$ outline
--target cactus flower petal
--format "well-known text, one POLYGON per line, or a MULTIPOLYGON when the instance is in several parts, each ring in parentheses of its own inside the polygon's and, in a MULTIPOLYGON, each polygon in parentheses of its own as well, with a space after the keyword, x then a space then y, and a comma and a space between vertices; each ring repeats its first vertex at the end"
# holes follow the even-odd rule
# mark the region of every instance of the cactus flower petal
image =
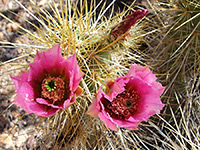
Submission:
MULTIPOLYGON (((111 35, 116 39, 124 34, 125 34, 129 31, 132 26, 137 22, 137 20, 141 19, 145 16, 147 15, 148 11, 147 9, 139 10, 141 9, 137 10, 131 14, 129 15, 124 19, 117 25, 112 28, 111 31, 111 35)), ((127 35, 124 35, 122 39, 120 40, 125 40, 125 36, 127 35)))
POLYGON ((146 67, 135 64, 132 64, 130 68, 128 73, 124 76, 118 78, 114 81, 108 81, 106 86, 107 88, 106 93, 101 90, 101 86, 95 98, 92 100, 93 102, 89 107, 87 113, 88 114, 94 117, 99 117, 105 124, 109 128, 113 130, 117 131, 117 126, 122 127, 133 130, 137 130, 137 127, 141 121, 147 121, 148 118, 156 113, 160 113, 160 112, 165 105, 161 101, 160 97, 165 88, 160 83, 156 81, 156 77, 149 68, 148 66, 146 67))
POLYGON ((28 72, 21 73, 19 76, 11 77, 15 85, 16 92, 16 96, 13 102, 14 103, 29 113, 33 113, 41 117, 48 117, 54 115, 55 113, 65 109, 70 105, 75 102, 76 95, 78 92, 76 91, 78 87, 80 81, 84 74, 81 72, 76 59, 75 54, 67 59, 63 59, 59 43, 47 51, 44 51, 40 53, 38 51, 32 63, 29 64, 30 68, 28 72))

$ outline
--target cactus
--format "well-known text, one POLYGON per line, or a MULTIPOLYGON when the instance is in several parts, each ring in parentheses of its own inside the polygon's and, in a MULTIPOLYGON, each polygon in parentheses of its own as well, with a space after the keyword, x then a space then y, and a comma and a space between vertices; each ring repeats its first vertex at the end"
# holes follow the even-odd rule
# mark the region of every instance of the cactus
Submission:
MULTIPOLYGON (((184 117, 183 111, 190 112, 194 115, 194 107, 188 107, 182 108, 180 105, 190 99, 181 97, 195 84, 190 84, 198 78, 199 64, 199 6, 198 2, 194 1, 181 0, 177 1, 160 1, 156 4, 152 4, 147 0, 150 5, 149 14, 131 27, 125 25, 126 19, 132 16, 132 12, 138 12, 137 8, 141 8, 141 6, 134 6, 134 3, 127 7, 127 9, 117 13, 110 11, 109 17, 104 14, 108 8, 102 7, 98 15, 96 11, 99 7, 95 0, 91 1, 89 8, 87 2, 80 1, 80 10, 72 1, 62 0, 49 2, 49 10, 40 8, 34 1, 30 1, 35 14, 28 10, 17 0, 15 1, 27 11, 30 16, 36 20, 39 26, 27 20, 26 21, 29 25, 36 29, 35 33, 19 25, 20 31, 29 40, 23 45, 18 45, 15 43, 8 43, 17 47, 25 49, 25 53, 14 59, 1 63, 2 66, 11 65, 15 68, 26 70, 28 69, 27 61, 32 62, 37 50, 47 50, 56 44, 61 43, 62 55, 66 59, 76 53, 76 57, 81 70, 85 75, 80 82, 80 86, 85 91, 76 100, 76 102, 65 110, 47 118, 40 118, 31 114, 29 115, 34 125, 31 130, 37 138, 39 142, 36 147, 40 149, 46 148, 55 149, 115 149, 119 148, 124 149, 132 149, 171 148, 187 148, 186 143, 195 149, 199 144, 199 139, 193 136, 198 134, 197 129, 186 131, 180 130, 179 126, 187 129, 194 123, 194 119, 188 124, 189 113, 184 117), (102 85, 102 91, 106 91, 105 83, 108 79, 113 81, 117 78, 126 74, 129 67, 134 63, 146 66, 147 64, 151 68, 158 78, 163 84, 168 85, 166 89, 164 102, 166 106, 163 114, 151 117, 147 123, 141 123, 138 127, 138 131, 132 131, 122 128, 115 132, 109 129, 97 118, 93 118, 85 114, 94 97, 98 90, 102 85), (188 73, 192 69, 195 75, 195 77, 188 73), (186 85, 188 78, 193 79, 186 85), (176 101, 176 107, 170 105, 176 101), (122 33, 123 28, 119 28, 120 24, 125 29, 122 33), (178 136, 177 141, 172 140, 178 136), (182 120, 178 117, 182 114, 182 120), (169 130, 173 133, 168 134, 169 130), (181 102, 177 101, 181 98, 181 102), (196 139, 196 143, 192 143, 196 139)), ((1 13, 0 14, 2 16, 11 22, 14 22, 7 17, 1 13)), ((115 2, 114 0, 108 7, 112 8, 115 2)), ((21 117, 18 120, 16 124, 20 124, 21 117)), ((198 108, 199 103, 197 102, 194 106, 198 108)), ((195 90, 198 91, 198 86, 197 84, 195 90)))

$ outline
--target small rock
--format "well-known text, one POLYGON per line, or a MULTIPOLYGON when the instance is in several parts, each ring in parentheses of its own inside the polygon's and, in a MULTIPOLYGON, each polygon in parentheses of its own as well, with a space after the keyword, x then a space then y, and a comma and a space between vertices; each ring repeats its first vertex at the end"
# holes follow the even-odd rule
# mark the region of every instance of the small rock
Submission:
POLYGON ((6 0, 2 0, 2 3, 5 4, 6 4, 6 0))
POLYGON ((6 27, 6 31, 8 32, 12 32, 12 23, 8 23, 6 27))
POLYGON ((16 145, 17 147, 21 147, 24 142, 26 141, 27 137, 26 133, 22 134, 20 134, 17 136, 16 145))
MULTIPOLYGON (((0 132, 3 132, 8 125, 9 127, 9 121, 5 118, 2 116, 0 116, 0 123, 1 121, 0 128, 0 132)), ((0 139, 0 141, 1 141, 1 140, 0 139)))
POLYGON ((6 27, 6 31, 9 32, 13 32, 17 30, 18 30, 19 27, 17 26, 20 24, 16 23, 8 23, 6 27))
POLYGON ((15 150, 14 145, 14 143, 11 135, 7 134, 1 134, 0 137, 0 148, 3 148, 9 150, 7 149, 11 150, 15 150))
POLYGON ((28 5, 27 10, 32 11, 32 7, 30 5, 29 7, 28 5))
POLYGON ((39 0, 41 1, 37 4, 40 6, 43 6, 47 1, 48 0, 39 0))
POLYGON ((20 23, 13 23, 12 25, 12 29, 13 31, 17 31, 18 30, 20 25, 18 24, 20 23))
POLYGON ((0 40, 3 40, 4 39, 4 35, 3 32, 0 32, 0 40))
POLYGON ((33 149, 36 145, 36 141, 34 137, 32 136, 28 138, 26 143, 26 147, 29 149, 33 149))

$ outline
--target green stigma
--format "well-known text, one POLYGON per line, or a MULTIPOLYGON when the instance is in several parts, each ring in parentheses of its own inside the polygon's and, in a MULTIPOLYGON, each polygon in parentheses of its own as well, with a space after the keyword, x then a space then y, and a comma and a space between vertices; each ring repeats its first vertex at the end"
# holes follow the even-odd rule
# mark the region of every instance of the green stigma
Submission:
POLYGON ((126 106, 129 107, 132 105, 132 101, 128 99, 126 103, 126 106))
POLYGON ((47 88, 49 92, 54 91, 56 89, 56 85, 55 80, 51 80, 47 82, 45 82, 46 86, 46 88, 47 88))

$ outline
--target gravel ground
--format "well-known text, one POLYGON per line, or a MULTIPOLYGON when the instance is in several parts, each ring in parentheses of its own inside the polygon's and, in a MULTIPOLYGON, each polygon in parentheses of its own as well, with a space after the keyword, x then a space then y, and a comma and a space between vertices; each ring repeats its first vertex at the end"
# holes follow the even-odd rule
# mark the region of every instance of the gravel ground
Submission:
MULTIPOLYGON (((9 21, 0 16, 0 59, 1 63, 0 68, 0 125, 0 150, 9 150, 28 149, 32 149, 36 146, 37 142, 35 138, 37 133, 34 132, 34 128, 33 124, 39 120, 33 115, 26 115, 24 111, 15 105, 11 103, 15 95, 15 92, 12 80, 11 80, 10 76, 15 76, 19 74, 21 69, 23 66, 16 65, 16 63, 27 64, 27 59, 22 59, 18 60, 13 63, 8 63, 1 65, 4 63, 25 54, 25 50, 24 49, 12 47, 10 44, 4 44, 8 42, 20 44, 24 44, 33 43, 29 39, 20 33, 21 29, 16 25, 20 25, 25 28, 29 30, 34 31, 34 29, 29 27, 31 26, 25 22, 26 19, 33 23, 38 23, 33 19, 32 19, 30 15, 26 12, 13 0, 0 0, 0 12, 14 22, 9 22, 9 21)), ((30 0, 19 0, 28 10, 34 12, 30 6, 30 0)), ((34 0, 38 6, 43 7, 47 7, 47 0, 34 0)))

